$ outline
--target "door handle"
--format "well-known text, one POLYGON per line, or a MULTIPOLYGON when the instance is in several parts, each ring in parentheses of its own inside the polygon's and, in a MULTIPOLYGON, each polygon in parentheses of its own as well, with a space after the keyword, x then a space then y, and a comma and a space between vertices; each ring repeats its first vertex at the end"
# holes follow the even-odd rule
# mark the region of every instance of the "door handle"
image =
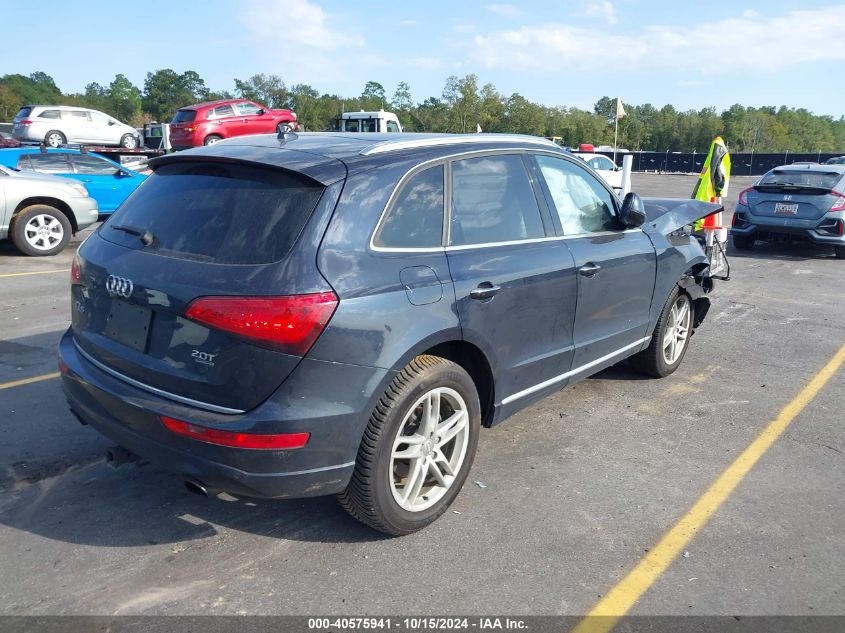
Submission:
POLYGON ((483 282, 482 284, 470 291, 470 298, 477 300, 483 300, 490 299, 496 295, 501 290, 501 286, 494 285, 489 282, 483 282))
POLYGON ((579 274, 586 277, 592 277, 601 269, 600 265, 591 262, 586 264, 578 269, 579 274))

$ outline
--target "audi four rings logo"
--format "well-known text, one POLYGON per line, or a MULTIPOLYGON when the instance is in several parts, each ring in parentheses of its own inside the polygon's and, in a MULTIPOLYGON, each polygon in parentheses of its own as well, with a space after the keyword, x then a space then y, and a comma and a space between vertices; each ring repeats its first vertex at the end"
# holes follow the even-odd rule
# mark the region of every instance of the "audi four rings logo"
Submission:
POLYGON ((109 293, 113 295, 117 295, 126 298, 130 297, 133 291, 134 286, 132 281, 129 279, 118 277, 113 275, 109 275, 106 282, 106 288, 109 293))

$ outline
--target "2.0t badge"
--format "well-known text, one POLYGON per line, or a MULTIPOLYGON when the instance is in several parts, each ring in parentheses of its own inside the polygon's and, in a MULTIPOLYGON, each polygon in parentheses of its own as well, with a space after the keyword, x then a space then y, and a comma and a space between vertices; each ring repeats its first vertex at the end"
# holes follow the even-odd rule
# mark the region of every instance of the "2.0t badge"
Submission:
POLYGON ((130 297, 134 288, 133 282, 129 279, 118 277, 114 275, 109 275, 106 281, 105 287, 109 294, 126 298, 130 297))

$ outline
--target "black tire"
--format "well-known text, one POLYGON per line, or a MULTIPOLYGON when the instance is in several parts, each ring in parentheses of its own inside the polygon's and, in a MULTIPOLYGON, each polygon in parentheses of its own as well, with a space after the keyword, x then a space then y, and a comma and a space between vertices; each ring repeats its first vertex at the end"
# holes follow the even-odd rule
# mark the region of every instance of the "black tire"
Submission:
POLYGON ((120 146, 127 149, 136 149, 139 145, 137 137, 133 134, 127 133, 122 136, 120 140, 120 146))
POLYGON ((223 139, 222 138, 222 137, 218 135, 214 134, 208 136, 204 139, 203 144, 206 146, 213 144, 223 139))
POLYGON ((631 364, 637 371, 656 378, 661 378, 670 375, 679 367, 688 348, 690 339, 692 335, 692 325, 695 321, 695 305, 686 294, 676 285, 665 303, 648 348, 631 357, 631 364), (688 316, 685 320, 687 324, 687 331, 682 348, 672 362, 667 359, 664 352, 664 340, 672 324, 672 311, 674 306, 680 302, 685 303, 689 308, 688 316))
MULTIPOLYGON (((395 536, 410 534, 430 524, 445 512, 460 491, 470 471, 477 447, 481 416, 477 390, 471 378, 463 368, 448 360, 436 356, 422 355, 415 358, 396 376, 380 399, 370 418, 360 446, 353 475, 347 489, 337 497, 350 515, 378 531, 395 536), (404 509, 394 496, 397 482, 402 479, 400 463, 392 464, 394 442, 400 433, 407 435, 406 430, 417 424, 414 430, 422 432, 421 419, 425 405, 419 402, 434 390, 444 388, 461 395, 467 415, 466 433, 443 444, 443 452, 457 451, 459 444, 466 447, 450 485, 438 488, 428 468, 428 461, 422 461, 423 487, 430 481, 432 486, 429 493, 419 490, 415 498, 431 504, 425 494, 433 494, 437 500, 431 506, 416 510, 404 509)), ((428 441, 420 450, 432 450, 428 441)), ((407 471, 404 482, 410 482, 411 474, 407 471)), ((449 404, 444 393, 439 402, 449 404)), ((438 414, 444 410, 441 403, 438 414)))
POLYGON ((69 241, 72 233, 72 227, 67 217, 59 210, 51 206, 38 204, 24 208, 13 217, 9 234, 16 248, 25 255, 34 256, 52 256, 63 250, 69 241))
POLYGON ((845 246, 834 246, 835 257, 838 259, 845 259, 845 246))
POLYGON ((44 140, 44 144, 49 147, 58 147, 62 145, 66 144, 67 140, 65 135, 61 131, 55 130, 49 130, 45 135, 44 140))
POLYGON ((755 238, 752 236, 733 236, 733 244, 735 249, 747 251, 752 249, 755 243, 755 238))

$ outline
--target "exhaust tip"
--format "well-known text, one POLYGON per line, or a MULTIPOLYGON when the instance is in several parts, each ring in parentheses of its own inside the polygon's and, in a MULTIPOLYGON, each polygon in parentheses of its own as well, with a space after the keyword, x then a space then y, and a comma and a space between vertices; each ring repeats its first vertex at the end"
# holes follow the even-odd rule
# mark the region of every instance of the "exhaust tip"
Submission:
POLYGON ((199 482, 195 480, 190 479, 186 479, 183 483, 187 490, 191 493, 206 497, 208 497, 209 493, 206 487, 199 482))

